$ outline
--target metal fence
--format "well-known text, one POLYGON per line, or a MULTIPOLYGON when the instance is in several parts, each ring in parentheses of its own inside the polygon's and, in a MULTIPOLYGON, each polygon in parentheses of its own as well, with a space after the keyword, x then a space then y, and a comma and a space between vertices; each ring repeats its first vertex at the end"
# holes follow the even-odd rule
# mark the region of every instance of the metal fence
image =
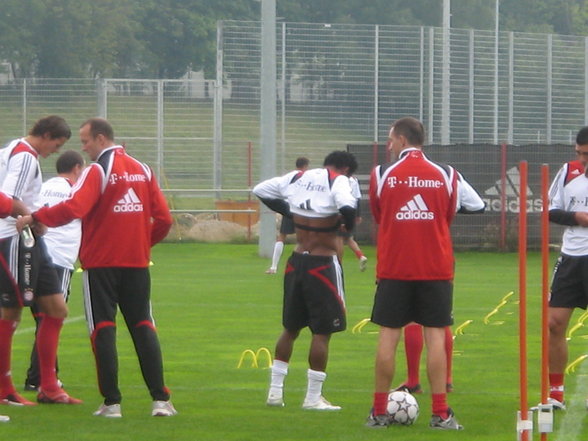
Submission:
MULTIPOLYGON (((276 26, 277 79, 277 174, 291 169, 297 156, 309 156, 312 165, 319 165, 327 152, 353 144, 384 142, 390 122, 407 114, 421 118, 427 127, 429 144, 571 144, 578 128, 588 123, 588 41, 586 37, 404 26, 280 23, 276 26)), ((90 116, 105 116, 113 123, 118 141, 123 142, 132 153, 153 166, 163 186, 178 195, 184 190, 210 199, 229 198, 246 199, 245 192, 260 176, 260 103, 261 27, 260 22, 227 21, 218 23, 216 79, 190 76, 180 80, 99 79, 29 79, 0 82, 0 144, 24 134, 37 118, 53 112, 64 116, 74 128, 90 116)), ((44 167, 49 175, 53 169, 51 160, 44 167)), ((76 136, 68 145, 77 147, 76 136)), ((568 159, 562 154, 561 163, 568 159)))

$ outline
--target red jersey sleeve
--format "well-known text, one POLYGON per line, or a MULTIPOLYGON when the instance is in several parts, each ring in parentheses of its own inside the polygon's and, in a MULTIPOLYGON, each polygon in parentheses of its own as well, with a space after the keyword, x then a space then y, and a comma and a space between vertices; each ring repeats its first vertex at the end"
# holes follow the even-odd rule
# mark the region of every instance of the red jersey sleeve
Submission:
POLYGON ((34 218, 49 227, 55 227, 67 224, 74 219, 82 218, 94 207, 101 195, 103 182, 103 173, 99 164, 91 164, 84 172, 76 184, 73 190, 70 198, 62 202, 51 207, 43 207, 34 213, 34 218))
POLYGON ((13 199, 4 193, 0 193, 0 218, 4 218, 10 216, 12 212, 13 208, 13 199))

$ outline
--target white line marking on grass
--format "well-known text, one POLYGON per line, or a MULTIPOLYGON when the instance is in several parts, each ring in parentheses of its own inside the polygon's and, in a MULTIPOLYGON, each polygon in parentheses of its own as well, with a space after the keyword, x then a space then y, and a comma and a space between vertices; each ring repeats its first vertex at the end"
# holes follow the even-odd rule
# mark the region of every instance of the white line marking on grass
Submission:
MULTIPOLYGON (((15 333, 16 335, 21 334, 34 333, 36 329, 36 327, 27 327, 29 328, 25 328, 17 329, 15 333)), ((66 319, 63 324, 66 324, 80 321, 81 320, 85 320, 85 316, 81 314, 81 316, 74 317, 70 319, 66 319)))
POLYGON ((571 398, 571 400, 567 400, 567 409, 561 421, 559 429, 557 433, 556 441, 578 441, 583 424, 583 421, 586 415, 586 400, 588 396, 588 363, 584 363, 580 365, 580 370, 577 374, 575 394, 571 398))

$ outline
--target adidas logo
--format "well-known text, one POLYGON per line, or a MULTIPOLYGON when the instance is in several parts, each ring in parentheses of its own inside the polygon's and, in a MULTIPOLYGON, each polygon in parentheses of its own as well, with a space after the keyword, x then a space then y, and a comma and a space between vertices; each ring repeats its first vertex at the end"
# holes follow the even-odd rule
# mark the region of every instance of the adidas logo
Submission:
MULTIPOLYGON (((505 183, 505 199, 506 207, 502 206, 501 194, 502 180, 498 179, 494 185, 485 190, 483 200, 487 206, 486 210, 490 212, 500 212, 504 210, 510 213, 519 213, 520 209, 519 205, 520 183, 520 173, 517 166, 507 169, 505 183)), ((527 212, 532 213, 538 213, 542 211, 542 202, 541 198, 533 198, 533 193, 527 184, 527 212)))
POLYGON ((402 207, 401 207, 399 212, 396 213, 396 220, 434 220, 434 213, 430 212, 425 202, 420 194, 417 194, 402 207))
MULTIPOLYGON (((511 168, 506 172, 505 189, 505 195, 508 197, 518 197, 520 189, 520 173, 517 166, 511 168)), ((486 190, 484 194, 491 196, 500 196, 501 192, 502 180, 498 179, 494 185, 486 190)), ((529 196, 533 195, 531 190, 527 185, 527 195, 529 196)))
POLYGON ((143 212, 143 205, 134 190, 131 187, 124 196, 124 197, 120 199, 114 207, 114 212, 143 212))

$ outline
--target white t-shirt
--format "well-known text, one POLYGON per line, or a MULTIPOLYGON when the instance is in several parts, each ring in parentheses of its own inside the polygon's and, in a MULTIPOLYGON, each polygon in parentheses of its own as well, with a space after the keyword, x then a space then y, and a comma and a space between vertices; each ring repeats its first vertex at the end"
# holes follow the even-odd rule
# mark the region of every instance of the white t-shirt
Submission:
POLYGON ((345 206, 356 208, 356 199, 353 195, 348 177, 336 173, 325 168, 316 168, 304 172, 298 171, 293 171, 279 177, 272 178, 262 182, 254 187, 253 193, 260 198, 275 199, 281 199, 287 201, 293 214, 314 218, 322 218, 331 216, 339 213, 339 209, 345 206))
MULTIPOLYGON (((50 256, 54 264, 70 269, 73 269, 78 256, 81 239, 81 219, 76 219, 71 222, 60 227, 48 228, 47 233, 43 236, 50 256)), ((66 178, 58 176, 50 179, 42 184, 39 201, 42 205, 53 206, 64 200, 68 199, 71 195, 72 185, 66 178)))

